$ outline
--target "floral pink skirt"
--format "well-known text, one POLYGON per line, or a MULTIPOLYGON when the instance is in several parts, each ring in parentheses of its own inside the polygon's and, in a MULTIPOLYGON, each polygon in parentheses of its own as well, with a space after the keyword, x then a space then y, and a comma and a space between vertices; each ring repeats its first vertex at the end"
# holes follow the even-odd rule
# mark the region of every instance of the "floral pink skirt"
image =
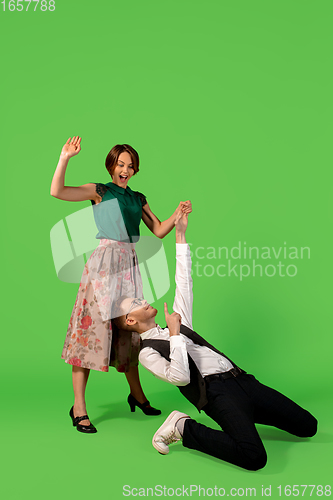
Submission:
POLYGON ((128 243, 107 239, 101 239, 99 244, 88 260, 84 268, 76 300, 72 312, 61 357, 67 363, 73 365, 105 372, 109 371, 109 366, 114 366, 119 372, 127 372, 130 366, 137 366, 140 346, 140 336, 137 332, 112 331, 112 303, 122 295, 130 297, 143 297, 142 281, 135 249, 135 243, 128 243))

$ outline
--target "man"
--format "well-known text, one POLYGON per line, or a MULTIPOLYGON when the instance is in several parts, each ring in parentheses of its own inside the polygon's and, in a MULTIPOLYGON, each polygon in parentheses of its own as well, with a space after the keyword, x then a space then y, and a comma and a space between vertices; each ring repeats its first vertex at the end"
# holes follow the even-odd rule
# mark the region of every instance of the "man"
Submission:
MULTIPOLYGON (((311 437, 317 432, 317 420, 308 412, 280 393, 262 384, 198 335, 192 328, 192 307, 193 301, 190 250, 185 238, 188 221, 188 214, 180 214, 176 220, 176 291, 172 314, 168 313, 167 304, 164 305, 167 328, 161 328, 155 321, 157 310, 148 304, 146 300, 121 297, 116 304, 118 318, 116 322, 120 328, 139 332, 142 340, 142 347, 139 357, 140 363, 157 377, 179 387, 184 396, 200 410, 202 410, 221 426, 221 431, 210 428, 197 422, 184 413, 173 411, 153 436, 153 445, 161 454, 169 453, 169 444, 181 440, 184 446, 203 452, 249 470, 258 470, 265 466, 267 460, 266 451, 255 427, 255 423, 271 425, 300 437, 311 437)), ((218 328, 218 321, 210 320, 207 331, 218 328)))

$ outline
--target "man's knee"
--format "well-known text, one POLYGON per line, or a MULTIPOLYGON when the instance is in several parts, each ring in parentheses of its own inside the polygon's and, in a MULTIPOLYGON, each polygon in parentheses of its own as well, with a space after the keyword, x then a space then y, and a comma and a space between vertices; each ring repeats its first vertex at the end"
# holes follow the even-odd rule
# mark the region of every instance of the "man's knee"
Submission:
POLYGON ((306 419, 299 428, 297 434, 298 437, 312 437, 317 433, 317 429, 318 423, 315 417, 314 417, 309 413, 306 419))
POLYGON ((267 463, 267 455, 265 449, 257 449, 259 450, 255 453, 251 453, 251 456, 247 456, 245 460, 244 465, 243 467, 248 470, 255 471, 262 469, 267 463))
POLYGON ((252 461, 251 466, 248 470, 256 471, 261 469, 264 468, 267 463, 267 456, 266 452, 263 452, 254 459, 252 461))

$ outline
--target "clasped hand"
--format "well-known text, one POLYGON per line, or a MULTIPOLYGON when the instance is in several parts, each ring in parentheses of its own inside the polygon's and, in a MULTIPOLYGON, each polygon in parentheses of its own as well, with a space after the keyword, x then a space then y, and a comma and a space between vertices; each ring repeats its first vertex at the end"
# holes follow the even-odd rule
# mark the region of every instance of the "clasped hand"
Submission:
POLYGON ((192 205, 190 200, 188 200, 184 202, 180 202, 178 208, 177 206, 176 214, 177 212, 177 216, 179 212, 187 214, 192 212, 192 205))
POLYGON ((184 232, 185 232, 188 224, 188 214, 192 212, 192 205, 190 200, 185 201, 187 202, 180 202, 179 206, 177 207, 175 220, 174 223, 177 231, 184 232))

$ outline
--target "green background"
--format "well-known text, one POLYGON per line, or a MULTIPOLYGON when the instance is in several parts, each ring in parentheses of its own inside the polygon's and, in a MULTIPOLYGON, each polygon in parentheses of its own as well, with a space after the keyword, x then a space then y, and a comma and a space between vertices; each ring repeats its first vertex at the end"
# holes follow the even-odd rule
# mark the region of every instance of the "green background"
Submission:
MULTIPOLYGON (((0 12, 1 34, 1 91, 2 223, 2 316, 1 369, 2 390, 1 487, 5 498, 123 498, 122 486, 140 487, 196 485, 229 489, 256 487, 258 498, 262 487, 272 486, 272 498, 278 498, 278 484, 330 484, 332 477, 332 399, 331 230, 332 44, 332 1, 183 1, 100 1, 56 0, 55 12, 28 11, 0 12), (160 417, 147 417, 141 413, 130 414, 126 401, 128 390, 124 374, 92 372, 87 387, 87 410, 99 433, 87 436, 72 428, 68 412, 73 402, 70 367, 59 359, 78 286, 57 280, 50 245, 50 229, 58 222, 91 202, 69 203, 50 197, 50 185, 63 143, 74 135, 82 136, 82 152, 70 161, 66 176, 66 185, 110 181, 104 166, 105 157, 115 143, 129 143, 140 152, 140 173, 129 182, 132 189, 144 192, 154 213, 163 221, 171 215, 181 200, 191 199, 193 206, 187 236, 193 250, 198 247, 237 246, 239 241, 258 247, 311 247, 310 259, 285 261, 298 266, 296 277, 249 277, 241 281, 237 277, 194 276, 194 328, 259 380, 284 393, 314 414, 320 423, 317 436, 305 441, 264 426, 258 426, 268 454, 268 465, 261 471, 249 472, 175 444, 167 457, 159 455, 151 445, 151 437, 172 409, 183 410, 207 425, 217 426, 188 403, 175 388, 140 370, 143 387, 152 404, 163 411, 160 417)), ((156 320, 164 327, 163 302, 173 305, 175 261, 174 231, 163 240, 170 270, 171 289, 154 304, 160 312, 156 320)), ((222 263, 203 257, 201 265, 222 263)), ((258 259, 263 266, 278 261, 258 259)), ((150 233, 142 223, 142 234, 150 233)))

